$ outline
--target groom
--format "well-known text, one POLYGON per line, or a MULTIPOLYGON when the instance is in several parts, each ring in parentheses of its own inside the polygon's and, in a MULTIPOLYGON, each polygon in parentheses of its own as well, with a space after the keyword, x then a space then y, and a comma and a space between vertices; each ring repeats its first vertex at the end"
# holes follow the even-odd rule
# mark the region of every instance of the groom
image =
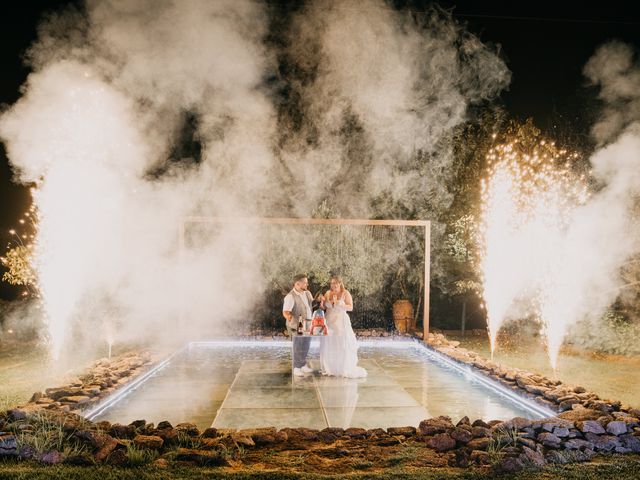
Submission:
POLYGON ((293 279, 293 289, 284 297, 283 311, 283 315, 286 320, 286 325, 293 341, 293 372, 295 376, 303 376, 312 372, 313 370, 306 366, 306 360, 310 345, 310 338, 306 337, 296 338, 299 318, 302 317, 303 322, 312 318, 312 303, 313 299, 311 293, 307 290, 308 286, 308 281, 307 276, 303 274, 298 274, 293 279))

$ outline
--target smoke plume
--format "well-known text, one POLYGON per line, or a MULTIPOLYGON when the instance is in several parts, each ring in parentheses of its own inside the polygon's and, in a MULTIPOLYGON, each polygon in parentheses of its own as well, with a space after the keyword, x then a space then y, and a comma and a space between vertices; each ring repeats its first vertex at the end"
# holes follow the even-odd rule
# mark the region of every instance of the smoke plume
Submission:
POLYGON ((451 175, 451 130, 465 120, 468 105, 493 98, 509 83, 510 73, 497 55, 440 11, 420 15, 394 9, 382 1, 312 2, 289 13, 252 0, 207 1, 203 0, 91 0, 81 10, 69 9, 50 16, 40 26, 38 40, 25 55, 33 71, 23 87, 23 97, 0 117, 0 132, 19 182, 35 184, 34 197, 40 216, 36 253, 39 280, 55 354, 82 340, 101 338, 116 341, 134 339, 179 341, 213 334, 248 316, 266 282, 260 272, 265 253, 260 232, 240 226, 202 227, 184 221, 188 217, 308 216, 321 201, 328 201, 341 216, 415 217, 435 220, 435 245, 443 226, 436 221, 452 201, 445 184, 451 175))
MULTIPOLYGON (((572 209, 563 222, 554 222, 552 216, 564 210, 560 203, 569 193, 557 195, 558 203, 525 220, 521 214, 515 216, 521 223, 517 235, 499 236, 505 243, 492 245, 501 250, 492 265, 502 267, 491 272, 490 295, 499 308, 494 308, 494 337, 503 318, 535 314, 543 321, 550 359, 555 368, 561 345, 566 337, 571 337, 579 323, 585 321, 594 328, 598 328, 598 320, 623 292, 622 270, 631 257, 640 251, 639 236, 640 231, 637 219, 637 199, 640 194, 640 96, 638 87, 640 68, 630 47, 614 41, 599 48, 585 66, 584 73, 594 86, 599 87, 603 108, 601 118, 595 123, 592 133, 599 146, 590 159, 592 180, 597 186, 586 201, 572 209), (511 255, 508 261, 503 261, 505 255, 511 255)), ((530 199, 535 208, 543 204, 543 194, 553 190, 547 187, 540 197, 530 199)), ((505 209, 499 205, 494 212, 501 213, 505 209)))

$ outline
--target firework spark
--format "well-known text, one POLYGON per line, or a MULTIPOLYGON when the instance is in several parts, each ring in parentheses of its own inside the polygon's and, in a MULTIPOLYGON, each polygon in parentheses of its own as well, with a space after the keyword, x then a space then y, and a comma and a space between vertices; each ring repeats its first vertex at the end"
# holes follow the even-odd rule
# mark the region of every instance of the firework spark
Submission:
POLYGON ((571 212, 586 201, 588 195, 584 177, 576 177, 570 165, 578 157, 543 141, 527 148, 518 140, 495 146, 488 154, 489 170, 487 178, 482 182, 481 250, 482 254, 483 295, 487 313, 492 355, 495 350, 498 331, 509 317, 534 317, 541 320, 551 362, 555 369, 559 347, 565 332, 555 314, 549 317, 548 300, 556 294, 555 273, 563 264, 562 247, 571 212))

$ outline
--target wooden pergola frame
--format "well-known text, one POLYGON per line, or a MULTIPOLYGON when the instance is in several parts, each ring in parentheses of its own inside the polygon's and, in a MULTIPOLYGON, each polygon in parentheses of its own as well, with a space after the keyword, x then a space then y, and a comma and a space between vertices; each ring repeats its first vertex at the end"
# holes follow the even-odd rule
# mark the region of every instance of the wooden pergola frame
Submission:
MULTIPOLYGON (((392 226, 421 227, 425 229, 424 274, 423 324, 423 338, 425 342, 428 338, 429 329, 430 279, 430 222, 422 220, 382 220, 360 219, 327 219, 305 218, 280 218, 258 217, 221 217, 199 216, 184 217, 180 226, 179 239, 180 258, 185 247, 186 233, 186 224, 192 223, 250 224, 309 225, 349 225, 372 226, 392 226)), ((180 313, 182 317, 182 307, 180 313)))

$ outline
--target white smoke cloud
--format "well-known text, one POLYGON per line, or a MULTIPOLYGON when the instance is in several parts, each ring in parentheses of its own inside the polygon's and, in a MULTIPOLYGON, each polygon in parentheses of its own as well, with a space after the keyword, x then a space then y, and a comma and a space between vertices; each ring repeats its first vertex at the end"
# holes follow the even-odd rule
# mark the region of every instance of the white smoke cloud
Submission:
POLYGON ((21 182, 38 182, 34 198, 40 212, 38 266, 55 352, 62 351, 84 329, 86 338, 172 340, 203 336, 219 331, 226 321, 247 317, 265 280, 260 276, 261 235, 242 227, 186 229, 187 251, 179 252, 181 225, 185 217, 194 215, 243 216, 308 216, 319 200, 329 197, 344 206, 341 215, 385 214, 385 206, 372 210, 371 201, 386 191, 408 207, 417 199, 428 200, 417 208, 425 215, 436 215, 452 201, 445 187, 451 164, 450 130, 464 121, 467 105, 494 97, 510 80, 505 64, 477 39, 443 16, 430 16, 419 22, 377 1, 352 4, 313 2, 293 18, 285 35, 290 43, 282 52, 264 42, 270 27, 265 4, 249 0, 206 1, 202 0, 90 0, 82 11, 70 10, 53 15, 39 27, 39 40, 26 55, 33 71, 24 87, 24 96, 0 117, 0 133, 21 182), (285 115, 278 116, 276 99, 265 80, 277 70, 276 53, 286 54, 291 62, 318 69, 313 81, 303 84, 294 78, 283 78, 296 89, 307 127, 301 130, 292 127, 285 115), (200 159, 169 160, 179 142, 186 115, 192 115, 194 139, 201 145, 200 159), (185 306, 183 322, 179 322, 181 304, 185 306))
POLYGON ((592 175, 600 187, 587 203, 575 211, 566 235, 553 281, 549 286, 549 296, 542 312, 549 328, 555 331, 550 342, 551 353, 556 355, 565 336, 582 320, 596 321, 621 295, 624 282, 621 276, 621 270, 630 257, 640 251, 639 239, 640 227, 634 213, 635 204, 640 191, 640 66, 634 61, 635 53, 630 46, 617 42, 611 42, 600 47, 584 67, 584 74, 601 89, 599 96, 604 102, 601 118, 594 125, 592 133, 601 146, 591 158, 592 175))
POLYGON ((584 74, 592 84, 600 88, 599 97, 603 102, 603 111, 600 118, 592 128, 592 133, 595 139, 602 144, 613 140, 630 124, 640 119, 640 72, 634 60, 636 55, 632 47, 621 42, 616 41, 600 46, 584 67, 584 74))
MULTIPOLYGON (((510 73, 499 57, 449 18, 433 13, 420 18, 392 9, 384 1, 366 1, 353 2, 314 2, 297 15, 291 32, 289 53, 297 64, 312 71, 313 79, 300 87, 318 138, 310 149, 308 142, 309 132, 305 131, 285 149, 284 156, 293 169, 306 171, 305 179, 317 178, 315 157, 319 154, 324 158, 322 173, 325 182, 333 187, 331 197, 351 214, 366 216, 372 213, 371 201, 384 193, 390 193, 397 202, 408 204, 416 200, 415 192, 432 200, 434 208, 431 215, 448 207, 452 199, 445 188, 452 161, 451 145, 446 143, 454 127, 463 122, 469 103, 493 97, 509 84, 510 73), (430 157, 418 158, 418 151, 430 157), (413 161, 423 165, 409 165, 413 161)), ((310 183, 304 182, 305 191, 310 189, 310 183)), ((327 192, 317 192, 318 198, 327 192)))
POLYGON ((124 339, 210 331, 216 325, 215 312, 223 309, 228 319, 248 306, 231 293, 256 280, 256 267, 246 263, 246 252, 255 252, 255 244, 237 229, 229 229, 199 252, 187 251, 181 258, 178 251, 180 226, 185 216, 197 214, 220 215, 244 214, 257 206, 264 175, 272 159, 269 142, 273 127, 273 109, 263 94, 257 91, 268 59, 259 42, 264 30, 263 10, 252 2, 96 2, 87 5, 85 42, 69 41, 57 29, 67 25, 70 18, 56 16, 43 29, 43 41, 30 52, 36 71, 29 77, 23 98, 1 117, 0 131, 22 182, 40 182, 34 197, 40 212, 38 248, 40 286, 46 304, 55 354, 68 342, 73 318, 86 327, 106 323, 110 335, 124 339), (150 179, 146 171, 165 160, 174 143, 179 120, 186 109, 200 115, 199 139, 203 146, 202 162, 189 168, 181 168, 159 179, 150 179), (178 324, 180 304, 184 304, 191 331, 178 324))

